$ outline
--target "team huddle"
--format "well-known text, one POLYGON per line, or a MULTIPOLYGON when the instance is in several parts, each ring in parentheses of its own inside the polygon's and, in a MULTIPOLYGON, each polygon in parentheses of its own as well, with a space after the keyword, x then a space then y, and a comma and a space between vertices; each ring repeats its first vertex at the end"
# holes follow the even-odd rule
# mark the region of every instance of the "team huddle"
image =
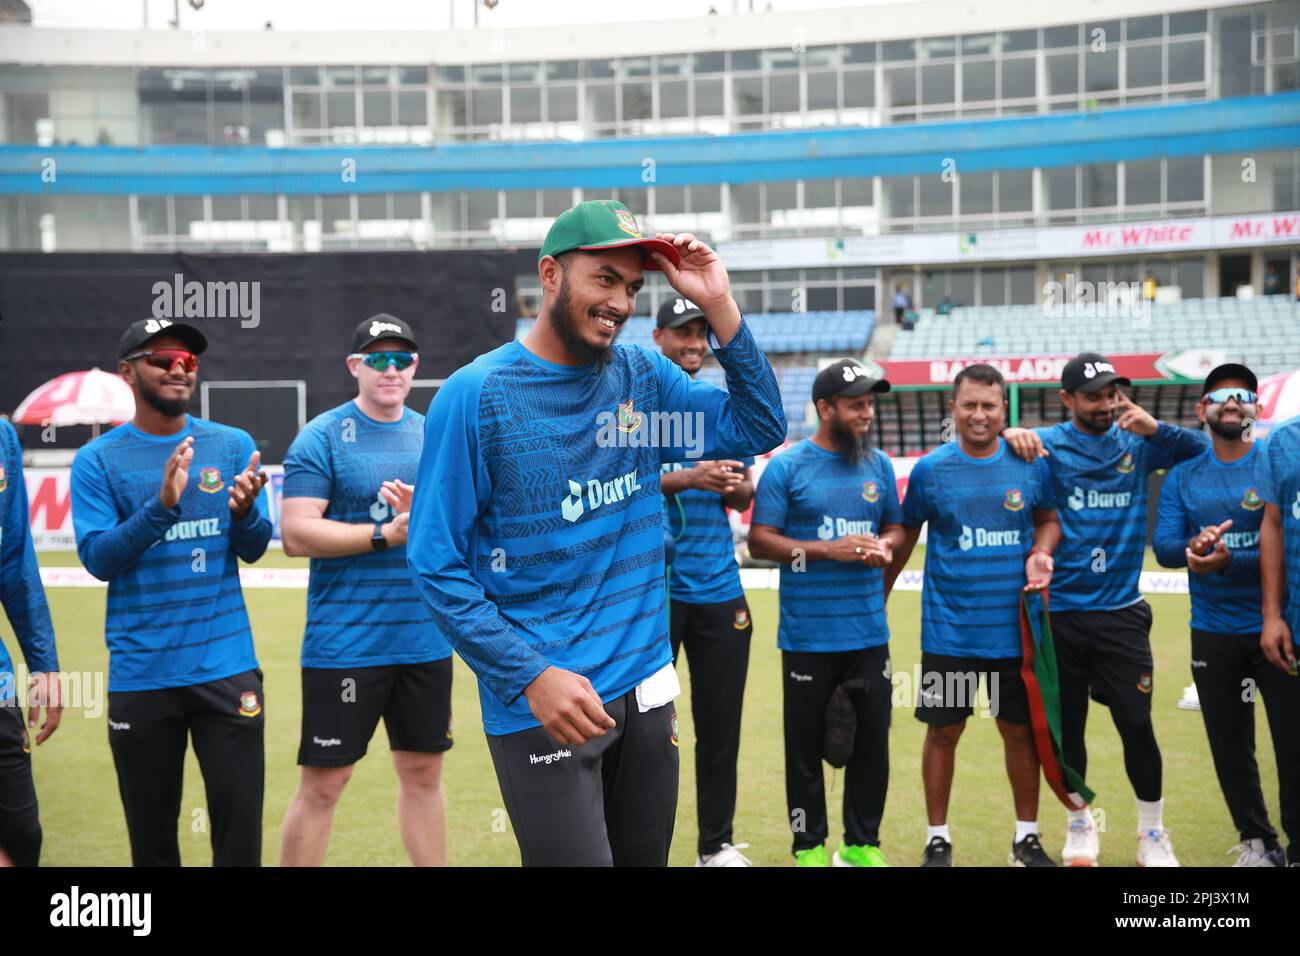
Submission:
MULTIPOLYGON (((453 373, 424 417, 405 406, 420 359, 415 329, 385 313, 359 324, 345 358, 358 395, 310 421, 285 457, 280 532, 285 554, 311 558, 301 671, 300 780, 281 827, 280 865, 321 865, 338 799, 383 718, 397 776, 399 832, 413 865, 446 864, 442 762, 451 745, 452 651, 476 674, 487 744, 524 865, 667 865, 678 804, 677 655, 690 660, 699 828, 696 866, 748 866, 733 833, 743 700, 753 625, 735 559, 727 510, 753 507, 749 552, 779 565, 786 788, 796 866, 887 866, 879 835, 888 787, 892 687, 886 602, 926 528, 917 719, 927 725, 921 763, 928 823, 922 866, 953 866, 955 841, 946 821, 958 743, 982 685, 1002 739, 1015 816, 1008 864, 1055 867, 1038 826, 1041 764, 1021 643, 1026 595, 1045 596, 1059 675, 1060 758, 1079 782, 1087 772, 1084 733, 1091 699, 1110 710, 1138 806, 1137 863, 1178 866, 1163 816, 1161 756, 1152 724, 1151 611, 1138 589, 1145 547, 1148 475, 1165 468, 1154 546, 1161 565, 1189 568, 1193 669, 1218 780, 1242 842, 1237 866, 1300 864, 1300 686, 1292 637, 1300 626, 1300 418, 1254 442, 1257 380, 1243 365, 1222 365, 1208 375, 1196 410, 1206 432, 1159 423, 1120 390, 1129 384, 1102 355, 1083 353, 1065 366, 1060 396, 1069 418, 1050 429, 1006 428, 1007 385, 992 366, 970 365, 955 377, 943 443, 916 463, 901 503, 890 458, 870 444, 876 397, 891 386, 849 358, 823 368, 812 386, 817 432, 771 458, 755 488, 753 461, 784 443, 787 427, 775 374, 738 311, 720 257, 691 234, 644 236, 625 205, 597 199, 558 216, 538 257, 544 303, 531 331, 453 373), (1254 753, 1253 695, 1243 700, 1243 680, 1262 692, 1276 750, 1285 852, 1265 810, 1254 753), (648 270, 660 270, 676 292, 656 316, 655 350, 615 344, 648 270), (844 835, 831 855, 822 760, 844 767, 844 835), (696 378, 710 350, 726 375, 725 391, 696 378)), ((134 865, 176 866, 183 763, 191 737, 205 783, 215 865, 260 865, 265 771, 263 686, 237 566, 261 558, 272 536, 259 453, 247 432, 187 415, 206 338, 193 325, 150 318, 130 325, 118 345, 119 372, 136 395, 136 417, 80 449, 70 485, 78 555, 89 573, 107 582, 108 732, 134 865)), ((27 689, 0 682, 0 864, 37 865, 42 842, 27 727, 46 741, 62 715, 55 638, 32 543, 17 432, 0 421, 0 596, 32 676, 27 689)), ((1074 793, 1060 862, 1096 866, 1101 845, 1090 807, 1074 793)), ((14 670, 0 643, 0 675, 14 670)))

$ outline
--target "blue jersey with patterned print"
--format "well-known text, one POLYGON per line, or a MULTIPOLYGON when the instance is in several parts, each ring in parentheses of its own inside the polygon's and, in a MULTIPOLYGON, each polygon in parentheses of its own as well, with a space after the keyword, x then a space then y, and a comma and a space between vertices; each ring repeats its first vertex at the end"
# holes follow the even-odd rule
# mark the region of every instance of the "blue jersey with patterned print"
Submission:
POLYGON ((243 519, 232 522, 228 489, 255 449, 252 438, 243 430, 188 416, 182 430, 169 436, 146 434, 127 422, 81 448, 74 459, 71 478, 72 513, 79 557, 90 574, 108 582, 105 629, 109 653, 109 691, 137 691, 205 683, 256 668, 251 631, 239 579, 237 557, 251 563, 263 555, 273 530, 267 516, 265 488, 243 519), (176 507, 166 508, 159 497, 165 463, 186 436, 194 439, 189 481, 176 507))
POLYGON ((920 458, 910 475, 903 506, 903 524, 912 529, 928 521, 922 604, 922 649, 933 653, 980 658, 1008 658, 1021 656, 1020 593, 1026 582, 1024 566, 1034 542, 1034 509, 1052 510, 1056 507, 1047 466, 1042 459, 1030 464, 1018 458, 1000 438, 998 451, 990 458, 974 458, 964 453, 955 440, 920 458))
POLYGON ((1258 634, 1262 625, 1259 562, 1259 537, 1264 505, 1256 472, 1257 446, 1252 443, 1246 455, 1234 462, 1219 461, 1211 447, 1197 457, 1178 464, 1168 472, 1160 492, 1154 542, 1156 558, 1163 567, 1187 568, 1186 551, 1188 541, 1202 530, 1232 520, 1233 525, 1221 538, 1231 554, 1227 567, 1211 574, 1189 573, 1188 580, 1191 602, 1191 627, 1205 632, 1233 634, 1258 634))
MULTIPOLYGON (((675 557, 670 569, 669 588, 671 599, 680 603, 707 604, 732 601, 743 596, 732 531, 726 506, 719 493, 696 489, 687 489, 665 497, 665 523, 676 544, 675 557)), ((662 474, 694 467, 691 463, 673 462, 662 465, 662 474)), ((754 458, 746 457, 740 460, 747 469, 753 466, 754 458)))
MULTIPOLYGON (((850 535, 880 535, 883 525, 900 525, 902 518, 892 464, 885 453, 875 448, 857 464, 806 439, 772 458, 761 475, 752 522, 777 528, 783 536, 802 541, 833 540, 850 535)), ((883 569, 829 560, 805 563, 800 569, 784 564, 780 571, 778 646, 785 651, 814 652, 856 650, 886 644, 890 638, 885 610, 883 569)))
POLYGON ((1055 565, 1049 595, 1052 611, 1111 610, 1127 607, 1141 600, 1138 585, 1145 551, 1149 474, 1199 455, 1208 447, 1208 440, 1200 432, 1160 422, 1154 435, 1147 439, 1113 425, 1101 435, 1086 433, 1068 420, 1051 427, 1036 429, 1046 449, 1062 527, 1062 539, 1054 555, 1055 565))
MULTIPOLYGON (((448 658, 452 650, 439 633, 428 608, 416 591, 403 546, 340 557, 311 558, 301 666, 323 668, 362 667, 426 662, 448 658)), ((315 417, 296 437, 285 459, 283 499, 300 497, 328 500, 324 518, 349 524, 386 523, 395 515, 379 492, 386 479, 414 483, 424 438, 424 416, 407 408, 398 422, 380 422, 366 416, 353 400, 315 417)))
POLYGON ((786 426, 775 376, 744 323, 725 347, 713 349, 727 376, 727 391, 692 379, 669 359, 641 347, 614 345, 609 363, 569 366, 546 362, 518 341, 504 345, 451 375, 430 408, 411 515, 407 554, 419 587, 444 635, 478 677, 486 733, 500 735, 539 725, 522 691, 550 665, 587 676, 602 701, 624 694, 671 661, 665 586, 663 503, 658 480, 664 461, 761 455, 782 442, 786 426))
MULTIPOLYGON (((23 476, 22 451, 16 430, 8 421, 0 419, 0 601, 23 653, 27 672, 32 673, 58 671, 58 664, 54 634, 30 531, 28 498, 23 476)), ((12 660, 0 634, 0 704, 16 698, 19 691, 12 660)))
POLYGON ((1300 641, 1300 416, 1273 428, 1261 445, 1258 472, 1261 496, 1266 503, 1278 506, 1282 522, 1286 604, 1284 615, 1295 640, 1300 641))

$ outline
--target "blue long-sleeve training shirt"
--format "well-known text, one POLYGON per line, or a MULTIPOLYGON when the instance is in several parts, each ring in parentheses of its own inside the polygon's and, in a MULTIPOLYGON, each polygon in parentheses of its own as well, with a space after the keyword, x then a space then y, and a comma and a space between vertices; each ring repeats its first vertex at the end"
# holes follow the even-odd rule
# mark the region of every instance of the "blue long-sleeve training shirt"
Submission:
POLYGON ((1155 556, 1162 566, 1174 568, 1187 567, 1186 548, 1189 540, 1205 528, 1233 520, 1232 528, 1224 533, 1223 540, 1231 555, 1228 566, 1212 574, 1189 573, 1188 577, 1191 600, 1191 627, 1201 631, 1230 634, 1257 634, 1262 626, 1259 566, 1259 534, 1264 504, 1256 474, 1257 448, 1253 443, 1248 453, 1236 462, 1221 462, 1211 449, 1170 469, 1161 488, 1154 539, 1155 556))
POLYGON ((178 434, 163 436, 146 434, 127 422, 81 448, 74 459, 71 480, 72 513, 79 557, 91 575, 109 582, 104 626, 110 655, 109 692, 148 690, 205 683, 258 667, 239 578, 237 557, 252 563, 264 553, 273 530, 267 516, 265 488, 243 520, 232 523, 228 489, 255 449, 252 438, 242 430, 190 416, 178 434), (188 484, 175 508, 164 508, 159 496, 165 462, 185 437, 194 437, 188 484))
POLYGON ((1300 639, 1300 416, 1274 427, 1260 447, 1257 472, 1260 482, 1260 494, 1266 503, 1278 506, 1282 524, 1285 598, 1283 613, 1294 639, 1300 639))
POLYGON ((454 373, 439 391, 430 410, 410 520, 407 557, 443 636, 478 675, 485 732, 498 735, 538 726, 522 690, 550 665, 584 674, 604 701, 624 694, 670 661, 663 544, 663 502, 658 481, 662 462, 695 458, 737 458, 765 453, 783 441, 786 425, 775 375, 743 322, 735 337, 713 352, 726 373, 727 391, 694 380, 661 354, 636 346, 614 346, 609 365, 564 366, 545 361, 516 341, 502 346, 454 373))
POLYGON ((1154 436, 1145 438, 1113 426, 1101 436, 1083 432, 1070 420, 1050 427, 1036 429, 1050 455, 1047 459, 1062 526, 1062 539, 1054 554, 1054 570, 1049 592, 1052 611, 1116 610, 1141 601, 1138 585, 1144 556, 1149 473, 1199 455, 1210 445, 1202 433, 1161 422, 1154 436))
MULTIPOLYGON (((29 503, 23 475, 21 446, 15 428, 7 421, 0 419, 0 600, 23 654, 27 670, 32 673, 57 671, 59 666, 51 617, 41 581, 30 529, 29 503)), ((0 703, 22 698, 14 674, 13 663, 4 641, 0 638, 0 703)))

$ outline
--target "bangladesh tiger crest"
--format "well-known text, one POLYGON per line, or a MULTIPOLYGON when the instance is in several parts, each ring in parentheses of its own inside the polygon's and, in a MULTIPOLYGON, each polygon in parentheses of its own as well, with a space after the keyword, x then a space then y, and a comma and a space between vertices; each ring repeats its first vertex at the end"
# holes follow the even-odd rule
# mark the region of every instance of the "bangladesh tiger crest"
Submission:
POLYGON ((675 709, 674 709, 671 715, 671 743, 675 746, 679 746, 678 718, 675 709))
POLYGON ((625 209, 615 209, 616 222, 619 228, 630 235, 637 238, 642 238, 634 217, 630 211, 625 209))
POLYGON ((1128 474, 1132 472, 1135 466, 1133 461, 1133 457, 1131 453, 1125 453, 1117 464, 1117 471, 1122 474, 1128 474))
POLYGON ((200 470, 199 485, 200 490, 207 493, 216 493, 222 491, 224 486, 219 468, 215 467, 205 467, 200 470))
POLYGON ((1152 679, 1150 673, 1143 673, 1138 681, 1137 688, 1141 693, 1150 694, 1152 690, 1152 679))
POLYGON ((862 498, 870 503, 876 503, 879 499, 879 491, 878 486, 875 482, 869 481, 864 481, 862 491, 862 498))
POLYGON ((747 609, 743 608, 739 608, 735 611, 733 623, 733 628, 739 630, 745 629, 749 624, 749 615, 747 609))
POLYGON ((1241 504, 1242 508, 1249 511, 1254 511, 1259 509, 1265 504, 1254 487, 1246 489, 1241 504))
POLYGON ((3 465, 0 465, 0 492, 7 490, 7 477, 3 465))
POLYGON ((1003 505, 1006 510, 1017 512, 1023 509, 1024 505, 1023 494, 1019 489, 1008 489, 1003 505))
POLYGON ((254 717, 261 713, 261 706, 256 692, 252 691, 246 691, 241 693, 240 697, 239 712, 241 716, 248 717, 254 717))
POLYGON ((641 425, 643 416, 639 413, 634 411, 633 400, 631 399, 618 405, 617 412, 617 427, 619 431, 626 433, 632 433, 641 425))

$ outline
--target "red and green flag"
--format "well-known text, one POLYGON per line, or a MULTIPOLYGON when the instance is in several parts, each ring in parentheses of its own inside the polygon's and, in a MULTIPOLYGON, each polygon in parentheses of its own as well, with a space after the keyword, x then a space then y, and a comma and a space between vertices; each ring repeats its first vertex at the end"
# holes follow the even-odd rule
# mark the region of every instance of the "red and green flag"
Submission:
POLYGON ((1062 751, 1060 687, 1056 657, 1047 610, 1047 595, 1045 591, 1023 591, 1021 604, 1022 676, 1027 691, 1033 736, 1045 779, 1060 801, 1070 810, 1080 809, 1093 802, 1095 796, 1078 773, 1065 764, 1062 751))

